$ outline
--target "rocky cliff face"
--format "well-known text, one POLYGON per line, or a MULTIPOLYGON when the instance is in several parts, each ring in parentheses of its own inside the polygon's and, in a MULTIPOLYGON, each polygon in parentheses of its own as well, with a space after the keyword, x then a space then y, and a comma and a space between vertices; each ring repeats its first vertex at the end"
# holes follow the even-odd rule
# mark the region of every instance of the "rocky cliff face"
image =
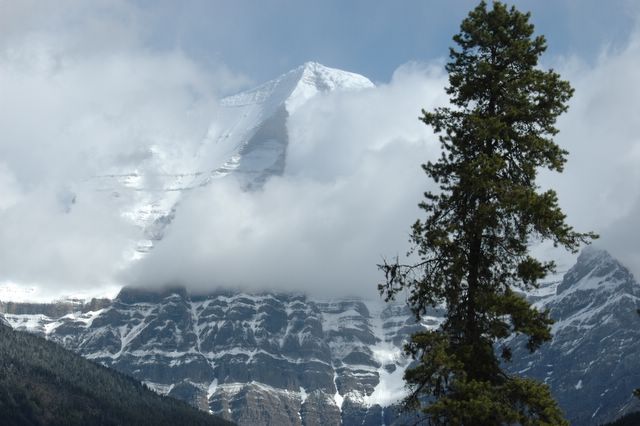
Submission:
MULTIPOLYGON (((30 311, 26 313, 6 313, 5 317, 13 327, 42 334, 89 358, 138 378, 160 393, 168 394, 243 425, 267 424, 276 425, 387 425, 408 423, 393 406, 404 394, 402 375, 409 361, 402 356, 403 339, 421 327, 435 328, 440 324, 443 312, 434 311, 417 325, 405 305, 357 300, 312 300, 302 295, 268 293, 248 294, 221 291, 206 295, 193 295, 179 288, 153 292, 126 288, 108 306, 96 305, 94 310, 81 309, 56 317, 30 311)), ((547 382, 573 425, 598 425, 640 408, 630 393, 640 385, 640 318, 636 312, 640 305, 640 286, 626 269, 604 251, 589 249, 583 252, 561 282, 548 284, 547 295, 537 295, 536 304, 542 309, 549 309, 554 320, 554 340, 533 354, 526 353, 523 342, 514 342, 514 362, 507 366, 511 371, 547 382)))
POLYGON ((402 337, 423 326, 438 326, 437 317, 427 317, 423 325, 416 325, 407 309, 401 306, 356 300, 312 301, 301 295, 269 294, 252 295, 229 292, 220 292, 203 296, 190 295, 183 289, 166 289, 159 293, 124 288, 111 305, 92 312, 74 312, 58 318, 37 314, 7 314, 12 326, 43 334, 88 358, 138 378, 157 391, 185 400, 194 405, 242 424, 305 425, 392 424, 397 415, 389 407, 402 397, 402 373, 408 362, 401 354, 402 337))

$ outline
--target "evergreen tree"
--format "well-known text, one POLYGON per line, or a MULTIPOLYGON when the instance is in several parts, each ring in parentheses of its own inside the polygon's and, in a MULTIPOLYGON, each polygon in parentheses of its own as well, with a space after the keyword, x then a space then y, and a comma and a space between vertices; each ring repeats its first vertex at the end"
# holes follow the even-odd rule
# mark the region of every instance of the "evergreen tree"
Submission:
POLYGON ((450 49, 448 94, 452 106, 428 112, 423 110, 421 120, 439 134, 443 150, 440 160, 423 165, 423 169, 440 187, 437 193, 427 192, 420 206, 426 213, 426 219, 417 221, 412 228, 412 251, 419 259, 416 264, 385 263, 381 266, 387 280, 378 287, 389 301, 401 290, 407 290, 409 304, 418 318, 430 307, 444 303, 447 309, 445 321, 437 330, 415 333, 404 349, 419 362, 404 374, 411 391, 405 402, 412 408, 421 408, 433 425, 567 425, 546 384, 508 374, 502 367, 501 359, 509 361, 512 351, 504 339, 514 334, 527 335, 526 346, 532 352, 551 338, 549 313, 538 311, 513 290, 537 288, 539 280, 555 268, 554 262, 541 262, 530 255, 529 247, 533 242, 548 240, 573 252, 596 235, 578 233, 566 224, 554 190, 541 192, 535 181, 539 167, 562 172, 567 153, 554 143, 556 117, 565 111, 573 90, 556 72, 538 69, 538 59, 547 47, 544 37, 536 36, 528 15, 496 1, 490 11, 483 0, 462 22, 460 33, 453 38, 458 47, 450 49))

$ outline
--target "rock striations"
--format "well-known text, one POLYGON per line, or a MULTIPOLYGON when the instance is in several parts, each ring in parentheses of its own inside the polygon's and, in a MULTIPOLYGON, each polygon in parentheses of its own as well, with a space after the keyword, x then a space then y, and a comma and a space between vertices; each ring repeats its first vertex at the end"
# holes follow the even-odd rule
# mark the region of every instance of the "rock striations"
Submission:
MULTIPOLYGON (((402 338, 418 327, 405 307, 357 300, 310 300, 301 295, 281 294, 248 294, 224 292, 198 296, 179 288, 154 292, 125 288, 109 307, 89 312, 77 311, 54 319, 40 314, 6 314, 12 326, 41 334, 88 358, 137 378, 160 393, 170 395, 243 425, 265 424, 280 425, 392 424, 396 414, 390 407, 403 396, 402 374, 407 363, 401 352, 402 338)), ((426 317, 424 326, 437 327, 438 318, 426 317)))

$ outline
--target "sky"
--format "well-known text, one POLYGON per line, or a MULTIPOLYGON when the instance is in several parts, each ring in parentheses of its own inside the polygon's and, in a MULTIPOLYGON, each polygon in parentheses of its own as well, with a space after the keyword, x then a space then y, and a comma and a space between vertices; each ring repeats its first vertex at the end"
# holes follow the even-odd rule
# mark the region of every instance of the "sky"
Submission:
MULTIPOLYGON (((217 286, 271 288, 335 294, 374 295, 380 277, 375 263, 406 252, 409 227, 421 214, 416 206, 429 184, 418 165, 438 155, 437 139, 417 118, 421 109, 446 104, 444 67, 452 37, 474 1, 284 1, 257 2, 114 0, 41 2, 0 0, 0 289, 2 297, 47 298, 74 295, 114 294, 123 284, 177 282, 201 291, 217 286), (310 60, 364 75, 376 83, 376 89, 326 95, 310 101, 287 121, 290 140, 286 175, 268 182, 263 191, 248 194, 230 183, 210 187, 185 200, 168 236, 143 261, 130 263, 131 244, 140 231, 122 215, 112 194, 86 184, 93 176, 138 169, 159 152, 169 158, 189 157, 212 128, 228 125, 220 117, 219 99, 273 78, 310 60)), ((541 173, 540 185, 556 189, 569 222, 579 230, 594 230, 602 236, 598 242, 640 277, 640 120, 636 119, 640 106, 640 6, 634 1, 567 0, 550 2, 512 1, 520 10, 530 10, 538 34, 545 34, 549 47, 540 65, 557 70, 576 90, 568 113, 560 118, 557 142, 571 152, 564 174, 541 173)))

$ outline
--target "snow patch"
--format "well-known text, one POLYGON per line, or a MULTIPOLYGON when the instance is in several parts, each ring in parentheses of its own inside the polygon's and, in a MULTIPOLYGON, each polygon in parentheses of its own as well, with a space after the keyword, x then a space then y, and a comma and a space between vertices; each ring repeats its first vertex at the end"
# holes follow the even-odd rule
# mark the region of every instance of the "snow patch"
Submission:
POLYGON ((337 384, 337 377, 338 379, 337 373, 334 368, 334 384, 336 388, 336 393, 335 393, 333 398, 336 404, 340 411, 341 413, 342 411, 342 407, 344 400, 344 398, 339 392, 337 384))
POLYGON ((142 383, 155 392, 162 395, 167 395, 174 388, 174 384, 170 384, 170 385, 151 382, 149 381, 143 381, 142 383))
MULTIPOLYGON (((383 407, 388 406, 397 402, 405 396, 406 392, 403 376, 409 361, 404 355, 400 347, 396 346, 392 341, 387 341, 385 334, 385 325, 382 315, 385 307, 379 305, 370 307, 370 311, 372 311, 372 329, 377 339, 377 344, 371 348, 374 358, 381 366, 378 370, 379 382, 372 394, 365 397, 363 402, 369 406, 378 404, 383 407)), ((432 320, 439 320, 433 316, 432 320)))
POLYGON ((308 395, 305 389, 301 386, 300 387, 300 393, 301 401, 301 405, 305 403, 308 397, 308 395))
POLYGON ((372 394, 365 398, 365 403, 370 406, 377 404, 383 407, 385 407, 396 403, 405 396, 406 392, 405 383, 403 378, 404 372, 404 368, 396 368, 393 372, 389 372, 383 369, 380 372, 380 382, 375 388, 372 394))
POLYGON ((207 398, 210 399, 215 392, 218 386, 218 382, 217 378, 213 380, 208 387, 207 394, 207 398))
POLYGON ((45 333, 50 332, 61 323, 45 315, 39 314, 4 314, 5 320, 10 324, 12 328, 23 330, 34 333, 45 333))

